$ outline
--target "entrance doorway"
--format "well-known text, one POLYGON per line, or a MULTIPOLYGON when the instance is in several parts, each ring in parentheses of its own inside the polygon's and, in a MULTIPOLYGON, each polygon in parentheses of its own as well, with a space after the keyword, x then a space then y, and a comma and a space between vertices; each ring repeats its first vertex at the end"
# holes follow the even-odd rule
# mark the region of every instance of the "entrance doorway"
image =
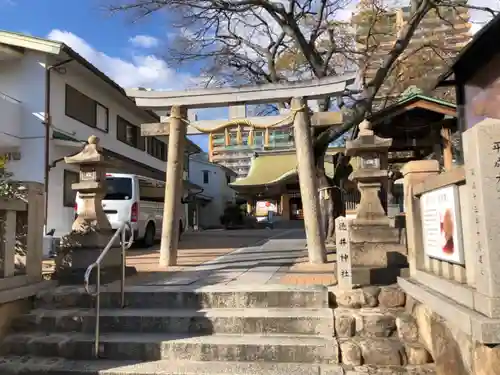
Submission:
POLYGON ((290 198, 290 219, 293 220, 303 220, 303 210, 302 201, 300 197, 292 197, 294 198, 290 198))

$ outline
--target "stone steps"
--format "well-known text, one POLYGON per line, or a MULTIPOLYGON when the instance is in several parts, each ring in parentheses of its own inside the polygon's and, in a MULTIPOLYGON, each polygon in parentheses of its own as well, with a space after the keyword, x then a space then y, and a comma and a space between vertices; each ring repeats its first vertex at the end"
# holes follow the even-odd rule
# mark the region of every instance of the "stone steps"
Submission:
POLYGON ((0 374, 53 375, 85 375, 96 374, 119 375, 225 375, 233 373, 237 375, 356 375, 363 374, 386 375, 430 375, 435 373, 427 351, 419 344, 415 323, 404 311, 404 296, 395 288, 368 288, 336 293, 330 300, 339 306, 330 310, 327 290, 323 287, 299 287, 280 285, 219 286, 198 288, 156 285, 126 287, 126 308, 120 308, 120 293, 116 285, 103 288, 100 322, 101 332, 100 359, 94 359, 95 312, 93 299, 84 292, 83 288, 67 286, 36 296, 36 309, 15 321, 13 332, 1 344, 0 374))
POLYGON ((147 362, 100 360, 85 361, 77 360, 67 360, 59 358, 21 357, 5 357, 0 364, 0 373, 4 375, 33 374, 44 374, 93 375, 97 374, 108 375, 223 375, 231 374, 240 375, 342 375, 344 370, 338 365, 303 364, 293 363, 271 363, 259 362, 255 363, 245 362, 212 362, 178 361, 164 360, 147 362))
MULTIPOLYGON (((163 334, 132 334, 119 332, 100 335, 100 357, 105 359, 153 361, 158 360, 222 361, 262 362, 269 361, 276 362, 321 363, 337 364, 339 351, 337 342, 334 338, 305 335, 214 335, 189 337, 185 335, 163 334)), ((70 359, 93 359, 94 335, 81 333, 55 333, 49 334, 38 332, 26 334, 12 334, 5 339, 2 346, 4 354, 58 357, 70 359)))
MULTIPOLYGON (((182 287, 155 285, 147 285, 145 286, 130 286, 126 288, 126 306, 132 308, 202 309, 217 308, 328 308, 328 293, 325 287, 305 286, 298 287, 283 285, 212 286, 195 289, 187 287, 182 287)), ((85 293, 82 287, 67 286, 44 292, 36 298, 36 307, 52 309, 67 308, 88 308, 93 307, 94 302, 92 297, 85 293)), ((120 296, 119 287, 115 286, 102 288, 101 297, 101 307, 111 308, 120 306, 120 296)))
MULTIPOLYGON (((228 308, 218 309, 187 310, 183 309, 102 309, 100 313, 100 332, 156 333, 161 332, 171 333, 202 334, 222 333, 235 334, 271 334, 276 333, 333 336, 333 311, 329 309, 318 309, 296 308, 292 309, 274 308, 234 309, 228 308)), ((46 332, 80 332, 91 333, 95 332, 95 309, 65 309, 61 310, 47 309, 36 309, 14 321, 13 326, 15 332, 41 331, 46 332)))
POLYGON ((0 362, 0 374, 5 375, 52 375, 187 375, 226 375, 230 374, 241 375, 351 375, 368 374, 391 375, 435 375, 434 365, 395 367, 387 368, 377 373, 372 366, 357 366, 346 370, 337 365, 288 363, 244 362, 208 362, 163 360, 146 362, 128 361, 94 360, 69 360, 58 358, 24 357, 11 356, 2 358, 0 362))
POLYGON ((328 308, 328 294, 325 287, 297 287, 282 285, 214 286, 197 289, 159 285, 131 286, 126 287, 126 308, 120 308, 120 292, 116 285, 103 287, 101 296, 100 337, 99 360, 95 360, 94 351, 95 313, 93 300, 81 287, 65 286, 38 295, 34 302, 37 308, 14 322, 14 334, 9 335, 2 344, 3 354, 33 357, 54 357, 67 360, 92 360, 99 364, 104 360, 127 361, 171 361, 242 362, 241 367, 246 362, 269 363, 338 364, 339 350, 334 334, 333 311, 328 308))

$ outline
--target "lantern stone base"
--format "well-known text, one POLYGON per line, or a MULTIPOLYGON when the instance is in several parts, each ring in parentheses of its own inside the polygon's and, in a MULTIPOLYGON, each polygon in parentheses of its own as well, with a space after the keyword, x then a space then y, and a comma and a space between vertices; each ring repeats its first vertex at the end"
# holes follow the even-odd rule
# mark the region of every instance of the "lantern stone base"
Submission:
MULTIPOLYGON (((67 268, 65 269, 59 269, 53 274, 52 279, 56 281, 61 285, 84 285, 84 278, 87 268, 67 268)), ((101 274, 100 278, 101 286, 121 279, 121 274, 122 270, 121 266, 101 267, 101 274)), ((126 266, 125 273, 126 278, 136 275, 137 271, 135 267, 130 267, 126 266)), ((94 269, 89 280, 91 285, 95 285, 97 278, 97 269, 94 269)))
POLYGON ((367 267, 353 267, 352 272, 353 285, 361 287, 369 286, 374 285, 390 285, 394 284, 394 280, 398 281, 398 277, 402 277, 404 278, 409 277, 409 268, 391 268, 383 267, 385 268, 367 267))
POLYGON ((351 224, 350 231, 350 244, 353 284, 358 285, 383 285, 397 282, 397 277, 403 275, 408 266, 407 257, 407 250, 405 245, 401 243, 400 234, 398 229, 390 226, 377 223, 369 224, 365 222, 354 219, 351 224))
MULTIPOLYGON (((53 278, 61 284, 73 284, 82 285, 84 282, 84 276, 88 267, 96 261, 112 236, 102 233, 94 232, 84 234, 72 233, 62 239, 61 246, 56 258, 56 269, 53 278), (99 244, 93 247, 92 243, 99 244)), ((121 247, 118 242, 107 252, 101 263, 101 284, 112 282, 121 278, 122 270, 122 262, 121 247)), ((126 277, 137 273, 134 267, 126 267, 126 277)), ((95 283, 97 275, 97 266, 91 274, 90 282, 95 283)))

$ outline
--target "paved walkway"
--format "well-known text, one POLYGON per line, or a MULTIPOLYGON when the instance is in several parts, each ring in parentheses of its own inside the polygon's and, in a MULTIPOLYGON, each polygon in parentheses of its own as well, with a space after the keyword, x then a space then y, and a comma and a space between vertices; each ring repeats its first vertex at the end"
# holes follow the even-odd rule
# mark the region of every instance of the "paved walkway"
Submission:
POLYGON ((307 253, 305 249, 306 245, 304 230, 300 229, 269 231, 270 236, 250 246, 241 247, 225 255, 218 257, 199 266, 183 270, 174 274, 163 277, 160 273, 146 280, 137 281, 133 284, 146 285, 155 285, 201 287, 215 285, 238 285, 278 283, 283 275, 279 270, 287 269, 299 259, 303 259, 307 253))
POLYGON ((186 233, 179 244, 177 266, 168 267, 168 271, 159 266, 160 244, 148 249, 133 248, 128 251, 127 258, 127 265, 135 267, 140 274, 155 273, 170 273, 184 270, 188 270, 227 254, 241 247, 252 246, 259 242, 267 239, 272 235, 269 230, 236 230, 232 231, 214 230, 209 231, 195 232, 186 233))
MULTIPOLYGON (((129 251, 127 257, 127 265, 137 268, 138 275, 126 279, 127 285, 153 285, 194 288, 213 285, 255 285, 274 284, 297 285, 322 285, 330 287, 336 284, 336 258, 334 253, 328 254, 328 263, 318 265, 308 263, 304 229, 275 229, 273 230, 258 230, 206 231, 186 234, 180 244, 178 254, 178 265, 165 269, 159 266, 159 245, 149 249, 134 248, 129 251)), ((46 266, 52 271, 52 262, 46 266)))

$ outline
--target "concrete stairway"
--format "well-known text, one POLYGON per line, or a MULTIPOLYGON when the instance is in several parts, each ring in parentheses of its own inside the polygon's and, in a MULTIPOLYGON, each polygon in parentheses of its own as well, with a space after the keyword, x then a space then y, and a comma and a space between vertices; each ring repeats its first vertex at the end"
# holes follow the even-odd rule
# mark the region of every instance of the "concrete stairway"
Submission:
POLYGON ((328 306, 327 289, 311 287, 291 287, 276 285, 260 285, 243 287, 216 286, 193 290, 162 286, 128 287, 126 295, 126 309, 119 308, 119 292, 105 290, 101 296, 101 323, 100 359, 93 358, 95 319, 92 299, 79 288, 65 287, 37 296, 35 309, 15 321, 14 332, 5 339, 1 346, 4 357, 0 361, 0 375, 18 374, 21 368, 23 374, 71 374, 75 375, 102 374, 112 375, 137 374, 149 375, 154 374, 210 374, 271 375, 300 373, 301 375, 342 374, 343 370, 339 364, 339 350, 333 327, 333 312, 328 306))

